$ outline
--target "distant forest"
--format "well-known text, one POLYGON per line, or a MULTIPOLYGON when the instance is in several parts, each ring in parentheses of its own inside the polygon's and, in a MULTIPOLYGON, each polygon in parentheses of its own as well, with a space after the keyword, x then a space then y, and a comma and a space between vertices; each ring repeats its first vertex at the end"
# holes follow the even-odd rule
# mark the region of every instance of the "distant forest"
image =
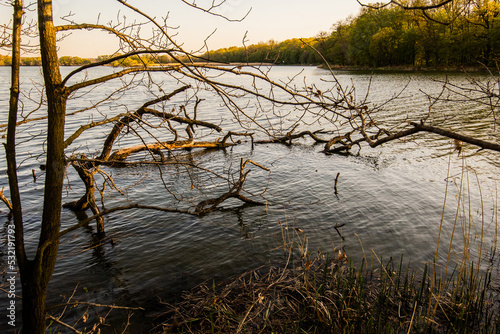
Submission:
POLYGON ((334 24, 331 33, 322 32, 314 38, 302 39, 291 39, 279 43, 272 41, 244 47, 232 47, 209 52, 203 56, 213 61, 234 62, 269 62, 281 64, 318 64, 323 62, 313 46, 332 65, 377 67, 392 66, 442 67, 477 66, 479 62, 491 65, 500 53, 500 5, 495 1, 480 1, 481 5, 462 7, 460 11, 444 7, 434 13, 431 19, 427 18, 419 11, 408 11, 397 7, 378 9, 363 8, 358 15, 334 24))
MULTIPOLYGON (((145 64, 149 66, 169 63, 171 62, 171 58, 167 56, 161 56, 155 57, 148 55, 140 57, 134 56, 118 61, 114 61, 109 65, 114 66, 122 66, 127 67, 136 66, 140 66, 145 64)), ((71 56, 63 56, 59 58, 59 64, 63 66, 79 66, 98 61, 102 61, 111 57, 110 55, 105 55, 92 59, 71 56)), ((41 57, 21 57, 21 66, 41 66, 41 57)), ((11 57, 0 55, 0 66, 11 65, 11 57)), ((119 56, 116 54, 112 56, 119 56)))
MULTIPOLYGON (((402 66, 423 67, 446 67, 477 66, 480 62, 487 65, 494 65, 500 50, 500 4, 496 1, 482 1, 470 6, 443 7, 433 13, 431 19, 419 11, 407 11, 397 7, 388 7, 381 9, 362 8, 359 14, 333 25, 331 32, 321 32, 316 37, 301 39, 291 39, 280 42, 270 41, 242 47, 230 47, 208 52, 202 55, 200 61, 207 60, 216 62, 247 63, 269 63, 295 65, 300 64, 319 64, 324 62, 318 52, 332 65, 371 67, 402 66)), ((111 64, 115 66, 139 66, 145 63, 149 65, 169 63, 171 59, 167 56, 154 57, 146 56, 139 58, 135 56, 111 64)), ((95 60, 73 57, 60 57, 60 65, 83 65, 95 60)), ((23 57, 22 65, 40 65, 40 59, 35 57, 23 57)), ((0 65, 10 65, 10 57, 0 55, 0 65)), ((100 56, 96 60, 102 60, 111 56, 100 56)))

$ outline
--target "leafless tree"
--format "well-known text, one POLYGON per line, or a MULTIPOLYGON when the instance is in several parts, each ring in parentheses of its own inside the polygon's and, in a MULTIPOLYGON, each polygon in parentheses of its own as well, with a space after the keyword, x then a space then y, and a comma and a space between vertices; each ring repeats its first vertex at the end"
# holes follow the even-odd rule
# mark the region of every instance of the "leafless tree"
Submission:
MULTIPOLYGON (((44 82, 36 111, 47 111, 42 117, 33 110, 18 120, 19 75, 23 5, 22 1, 15 1, 12 35, 13 75, 6 149, 17 258, 22 286, 23 316, 23 331, 31 333, 45 333, 45 294, 56 260, 60 237, 97 218, 98 234, 104 235, 103 215, 119 210, 134 209, 148 209, 197 215, 209 213, 230 197, 247 203, 258 204, 263 203, 244 194, 244 184, 249 174, 248 163, 267 169, 250 160, 242 160, 234 174, 221 175, 196 164, 183 161, 177 154, 178 150, 197 148, 223 148, 240 144, 243 137, 253 139, 254 132, 275 138, 286 128, 295 129, 309 110, 317 110, 319 117, 342 117, 343 102, 332 95, 329 99, 313 90, 298 90, 289 83, 273 82, 262 69, 244 70, 237 66, 210 65, 183 49, 169 34, 166 20, 157 20, 125 1, 118 0, 124 10, 141 19, 132 23, 118 22, 107 24, 74 22, 70 15, 64 18, 67 24, 55 26, 52 17, 52 1, 38 0, 37 5, 37 23, 44 82), (128 164, 176 165, 186 169, 198 168, 214 179, 221 180, 228 185, 217 196, 206 198, 185 206, 146 206, 138 202, 108 209, 100 209, 95 200, 96 186, 94 176, 98 173, 116 190, 115 180, 101 167, 128 164), (34 259, 28 258, 24 242, 22 200, 17 176, 18 166, 16 159, 16 131, 18 126, 41 121, 48 122, 44 150, 45 189, 39 241, 34 259), (80 67, 63 77, 58 62, 57 45, 60 34, 77 30, 97 30, 113 34, 120 42, 117 52, 107 59, 80 67), (93 217, 61 231, 62 188, 71 165, 85 184, 85 192, 80 200, 64 205, 75 210, 91 209, 93 217), (218 124, 199 119, 198 108, 203 99, 197 97, 201 90, 217 96, 236 122, 237 130, 225 130, 218 124), (112 114, 100 112, 102 104, 116 102, 117 97, 142 89, 151 92, 154 87, 156 96, 134 111, 123 105, 123 112, 112 114), (73 146, 82 133, 108 125, 113 126, 104 140, 101 153, 78 152, 79 148, 73 146), (90 91, 116 80, 122 84, 99 101, 75 111, 68 111, 68 103, 75 100, 82 101, 90 91), (136 56, 140 62, 138 67, 121 68, 104 75, 92 76, 92 70, 131 58, 136 56), (92 122, 80 126, 76 131, 68 136, 64 131, 65 124, 72 116, 90 113, 92 122), (160 73, 167 76, 180 86, 168 92, 154 77, 160 73), (116 140, 131 135, 138 140, 138 144, 113 151, 116 140), (151 59, 166 54, 173 60, 171 64, 150 67, 151 59), (287 108, 286 114, 295 113, 303 115, 290 124, 284 125, 281 108, 287 108), (225 80, 229 76, 236 76, 250 85, 241 85, 225 80), (130 156, 142 151, 148 154, 132 161, 126 161, 130 156), (248 107, 249 96, 258 101, 250 114, 248 107), (171 99, 184 94, 185 102, 168 103, 171 99), (151 27, 152 35, 142 36, 145 26, 151 27)), ((166 192, 179 202, 182 197, 164 183, 166 192)), ((218 6, 202 10, 212 13, 218 6)), ((192 180, 192 188, 201 187, 192 180)))
MULTIPOLYGON (((397 6, 406 10, 421 10, 425 11, 440 8, 451 4, 454 2, 459 2, 456 0, 452 0, 430 1, 397 1, 393 0, 385 2, 373 3, 369 3, 359 0, 356 1, 362 6, 374 9, 380 9, 392 5, 397 6)), ((466 0, 466 4, 470 2, 469 0, 466 0)))
MULTIPOLYGON (((156 19, 126 1, 117 0, 124 11, 137 18, 135 22, 120 21, 107 24, 75 22, 71 16, 63 17, 67 24, 55 26, 52 17, 52 0, 38 0, 37 7, 40 52, 43 66, 43 85, 36 109, 45 115, 29 112, 19 120, 19 75, 23 5, 22 0, 15 0, 11 35, 12 57, 12 82, 6 150, 12 211, 15 228, 16 253, 22 285, 23 305, 23 330, 28 333, 45 333, 45 295, 54 267, 61 237, 96 219, 99 236, 105 235, 103 216, 121 210, 139 209, 200 215, 212 212, 228 199, 234 198, 246 203, 258 205, 263 203, 263 199, 246 192, 244 185, 249 175, 249 164, 262 170, 268 169, 249 159, 240 159, 238 168, 224 174, 206 168, 201 164, 184 159, 182 152, 187 149, 222 149, 248 142, 252 145, 263 143, 292 144, 294 140, 307 136, 325 145, 325 153, 335 153, 366 142, 372 147, 422 131, 432 132, 489 149, 500 151, 499 144, 484 142, 427 124, 427 118, 401 125, 398 129, 389 131, 372 116, 378 108, 368 107, 366 99, 356 100, 354 90, 343 87, 333 73, 329 88, 321 90, 313 84, 297 87, 293 77, 287 82, 278 82, 271 79, 267 68, 225 64, 211 64, 182 48, 171 35, 166 19, 156 19), (16 160, 16 131, 19 126, 40 121, 47 121, 44 155, 45 184, 39 241, 34 259, 28 258, 24 242, 22 201, 17 174, 19 164, 16 160), (106 170, 118 166, 139 164, 156 166, 167 196, 171 201, 166 205, 153 206, 127 202, 111 208, 99 207, 95 190, 102 194, 104 190, 97 186, 95 176, 99 175, 111 189, 120 192, 115 180, 106 170), (78 68, 63 76, 58 63, 57 44, 61 35, 78 30, 95 30, 113 34, 119 40, 119 49, 110 57, 78 68), (61 231, 62 193, 66 174, 71 172, 70 167, 74 168, 86 188, 80 199, 64 205, 74 210, 91 210, 93 215, 61 231), (190 189, 200 190, 191 200, 186 200, 182 193, 168 185, 163 176, 165 166, 184 169, 190 180, 190 189), (215 97, 229 113, 232 122, 203 119, 200 112, 204 96, 215 97), (105 138, 95 137, 102 149, 98 152, 87 151, 79 142, 83 133, 98 130, 107 132, 105 138), (137 108, 121 104, 118 99, 137 92, 147 93, 150 98, 137 108), (86 113, 90 121, 68 134, 64 132, 65 122, 86 113), (111 84, 99 101, 86 101, 89 93, 111 84), (220 187, 216 194, 204 195, 203 187, 208 181, 220 187), (138 60, 138 66, 109 68, 132 57, 138 60), (208 176, 199 183, 191 173, 194 168, 208 176), (154 60, 165 54, 172 60, 168 65, 154 60), (82 107, 70 111, 67 104, 75 102, 82 103, 82 107), (328 129, 317 129, 320 121, 329 125, 328 129), (153 33, 145 35, 146 28, 153 33), (101 73, 94 70, 105 67, 101 73), (126 143, 117 148, 119 141, 126 143)), ((219 16, 217 9, 223 4, 224 0, 201 10, 219 16)), ((185 2, 198 9, 195 2, 185 2)))
POLYGON ((475 0, 452 0, 430 1, 398 1, 394 0, 375 3, 370 3, 360 0, 356 0, 363 8, 378 9, 385 8, 391 6, 395 6, 406 10, 419 12, 427 19, 434 22, 447 25, 454 21, 458 17, 460 13, 468 9, 468 8, 475 0), (444 8, 447 11, 449 15, 447 19, 437 18, 433 14, 437 11, 444 8))

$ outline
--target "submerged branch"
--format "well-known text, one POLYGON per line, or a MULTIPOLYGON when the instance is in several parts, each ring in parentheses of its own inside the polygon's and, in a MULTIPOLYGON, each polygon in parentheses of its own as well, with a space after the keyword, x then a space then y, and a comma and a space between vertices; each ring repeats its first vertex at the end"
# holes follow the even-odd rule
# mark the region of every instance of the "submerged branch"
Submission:
POLYGON ((196 142, 192 140, 184 140, 182 141, 176 141, 158 142, 145 145, 138 145, 122 149, 119 150, 110 155, 109 160, 120 161, 124 160, 131 154, 143 151, 148 151, 169 150, 193 148, 222 148, 237 145, 233 143, 220 142, 216 141, 202 141, 196 142))
MULTIPOLYGON (((134 204, 107 209, 100 211, 93 211, 94 215, 83 220, 71 227, 60 232, 57 239, 68 233, 88 224, 93 220, 102 221, 102 217, 113 212, 134 209, 146 209, 172 213, 180 213, 199 216, 216 210, 223 202, 230 198, 236 198, 248 204, 257 205, 264 205, 264 203, 248 198, 241 194, 242 189, 250 170, 244 172, 245 167, 250 163, 262 169, 269 171, 267 168, 251 160, 246 160, 244 163, 242 158, 240 165, 239 177, 238 181, 233 184, 227 192, 216 198, 205 200, 198 203, 194 210, 183 209, 153 206, 148 205, 134 204)), ((53 241, 49 240, 44 244, 48 245, 53 241)))
POLYGON ((167 212, 193 214, 193 213, 187 210, 176 209, 159 207, 142 205, 138 204, 131 204, 129 205, 121 206, 109 209, 103 210, 98 214, 96 214, 81 221, 77 224, 64 230, 59 233, 59 238, 66 234, 75 230, 83 226, 87 225, 93 220, 98 218, 98 217, 106 215, 115 212, 119 211, 123 211, 133 209, 149 209, 167 212))
POLYGON ((292 144, 292 140, 305 137, 308 136, 312 138, 316 143, 328 143, 329 140, 323 139, 315 135, 322 132, 322 130, 318 130, 313 132, 309 131, 304 131, 297 134, 292 134, 292 133, 295 128, 293 130, 288 133, 284 136, 271 139, 267 140, 261 140, 255 141, 255 143, 260 144, 275 143, 279 143, 291 145, 292 144))
POLYGON ((454 139, 477 146, 481 147, 481 149, 486 149, 495 151, 500 152, 500 144, 471 137, 460 134, 453 131, 448 130, 440 128, 419 123, 412 122, 411 124, 420 131, 423 131, 438 134, 449 138, 454 139))
POLYGON ((8 199, 4 194, 4 188, 2 188, 2 190, 0 192, 0 199, 8 208, 11 213, 13 209, 13 207, 9 200, 8 199))
MULTIPOLYGON (((334 138, 336 143, 338 142, 342 144, 341 146, 330 148, 332 145, 327 144, 325 147, 324 153, 330 154, 348 150, 354 145, 358 145, 362 142, 366 141, 370 147, 374 148, 388 142, 410 136, 420 132, 425 132, 437 134, 448 138, 480 147, 482 149, 486 149, 500 152, 500 144, 493 142, 479 139, 458 133, 454 131, 445 129, 438 127, 425 124, 423 120, 419 122, 408 122, 413 127, 392 133, 384 129, 379 129, 377 134, 370 136, 367 132, 365 119, 363 114, 360 114, 361 126, 357 129, 363 137, 356 140, 351 140, 350 135, 352 132, 347 136, 339 136, 334 138), (385 137, 380 138, 381 134, 386 134, 385 137), (347 141, 341 141, 346 138, 349 140, 347 141)), ((367 124, 372 125, 373 123, 367 124)))

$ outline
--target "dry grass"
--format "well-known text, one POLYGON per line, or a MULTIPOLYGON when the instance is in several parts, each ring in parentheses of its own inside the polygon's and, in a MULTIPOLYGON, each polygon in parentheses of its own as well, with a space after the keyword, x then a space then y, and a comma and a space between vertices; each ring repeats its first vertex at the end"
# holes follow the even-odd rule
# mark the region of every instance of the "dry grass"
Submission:
MULTIPOLYGON (((396 269, 392 261, 374 270, 366 271, 362 268, 356 269, 345 263, 344 253, 332 259, 324 254, 318 254, 314 259, 302 260, 294 265, 281 268, 267 267, 252 271, 217 285, 203 284, 192 290, 184 293, 182 301, 175 305, 167 305, 167 320, 163 325, 164 332, 201 333, 386 333, 468 332, 496 333, 500 330, 498 306, 494 304, 494 293, 489 288, 489 274, 481 280, 468 280, 470 284, 457 286, 441 294, 438 302, 430 287, 432 283, 427 274, 427 265, 422 274, 410 273, 401 260, 396 269)), ((462 277, 458 281, 469 278, 462 277)))

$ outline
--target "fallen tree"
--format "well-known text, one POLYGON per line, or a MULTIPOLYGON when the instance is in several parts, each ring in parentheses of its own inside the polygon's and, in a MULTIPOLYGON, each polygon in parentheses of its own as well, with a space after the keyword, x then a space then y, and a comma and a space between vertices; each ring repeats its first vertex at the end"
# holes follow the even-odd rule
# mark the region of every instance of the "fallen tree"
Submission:
MULTIPOLYGON (((23 110, 22 119, 18 121, 19 78, 20 35, 25 5, 15 0, 11 45, 13 56, 10 109, 7 130, 6 158, 8 169, 10 201, 2 199, 4 203, 10 203, 14 221, 16 254, 22 284, 24 332, 44 334, 46 317, 45 296, 57 259, 60 238, 97 219, 97 234, 103 236, 105 231, 103 216, 122 210, 137 209, 195 215, 201 215, 216 211, 226 200, 235 199, 249 204, 260 205, 266 202, 244 192, 244 185, 249 176, 248 163, 267 170, 249 159, 241 159, 237 172, 225 174, 206 168, 199 163, 182 161, 182 151, 194 149, 225 149, 242 143, 241 138, 250 138, 253 144, 275 143, 290 145, 304 136, 325 145, 325 153, 345 151, 366 141, 372 147, 424 131, 435 133, 496 151, 497 144, 490 145, 461 136, 454 132, 428 124, 428 120, 405 122, 395 131, 386 130, 373 116, 376 106, 368 108, 365 100, 357 101, 353 89, 348 90, 337 81, 333 72, 329 88, 319 90, 315 85, 298 88, 292 77, 287 81, 273 81, 267 69, 256 66, 245 69, 238 66, 200 63, 197 56, 184 50, 171 36, 166 20, 156 19, 125 1, 116 1, 137 21, 118 21, 107 25, 73 22, 70 15, 65 18, 68 24, 54 26, 51 0, 39 0, 37 4, 37 21, 44 76, 37 98, 27 93, 21 97, 35 105, 32 110, 23 110), (15 142, 23 127, 47 121, 46 130, 32 135, 32 139, 40 139, 40 147, 28 149, 35 151, 27 160, 33 161, 44 160, 44 189, 39 202, 43 202, 40 220, 39 238, 31 259, 26 252, 21 192, 19 188, 19 164, 16 160, 16 151, 26 148, 31 138, 23 138, 24 145, 15 142), (105 202, 104 189, 97 186, 95 177, 100 175, 112 190, 119 192, 117 181, 104 168, 110 169, 139 164, 149 164, 157 167, 157 179, 164 191, 167 205, 155 206, 126 202, 111 208, 97 205, 96 193, 101 195, 101 203, 105 202), (58 64, 57 34, 89 29, 113 34, 120 41, 119 50, 109 58, 80 67, 63 77, 58 64), (91 210, 92 216, 76 222, 71 226, 61 230, 61 212, 63 188, 70 172, 68 166, 73 168, 85 186, 80 199, 64 205, 76 211, 91 210), (227 113, 226 119, 219 124, 202 119, 198 110, 203 94, 210 94, 227 113), (163 176, 165 165, 186 169, 190 183, 180 194, 166 183, 163 176), (203 193, 204 182, 196 183, 189 173, 191 168, 203 171, 214 189, 203 193), (138 57, 141 66, 111 69, 103 66, 126 60, 128 57, 138 57), (156 67, 148 66, 148 57, 168 56, 174 64, 156 67), (141 101, 148 100, 137 108, 119 101, 128 94, 136 97, 139 90, 141 101), (93 153, 86 143, 78 143, 82 134, 97 130, 86 138, 96 147, 103 148, 93 153), (73 133, 67 137, 65 124, 79 115, 87 115, 84 123, 80 117, 73 124, 73 133), (198 190, 194 200, 185 200, 181 194, 198 190), (107 93, 96 94, 112 82, 116 83, 107 93), (99 102, 88 97, 89 91, 99 96, 99 102), (153 31, 152 37, 141 35, 144 30, 153 31), (321 120, 327 130, 316 130, 321 120), (117 148, 120 139, 124 139, 124 147, 117 148), (93 77, 92 69, 103 69, 93 77), (113 128, 102 135, 108 125, 113 128), (225 80, 228 76, 239 80, 225 80)), ((31 182, 26 187, 37 188, 31 182)))
MULTIPOLYGON (((187 150, 196 148, 205 149, 222 149, 240 144, 241 140, 235 140, 235 137, 252 137, 253 133, 241 133, 229 131, 221 138, 217 138, 212 141, 205 141, 195 140, 194 135, 195 131, 194 126, 207 128, 220 132, 224 131, 218 125, 196 119, 196 109, 201 100, 196 101, 192 119, 188 114, 185 107, 179 108, 184 111, 184 116, 158 111, 149 107, 160 102, 168 101, 174 96, 191 87, 184 86, 168 94, 146 103, 135 112, 117 117, 113 117, 109 122, 114 122, 113 127, 104 142, 102 151, 96 158, 88 159, 85 154, 72 156, 68 160, 77 172, 85 186, 85 194, 77 201, 66 203, 62 206, 75 211, 91 210, 96 220, 97 232, 101 237, 105 236, 103 215, 96 203, 95 194, 95 182, 94 175, 100 171, 100 166, 122 166, 131 154, 147 151, 158 165, 167 163, 164 151, 174 155, 174 150, 187 150), (151 115, 158 119, 162 125, 166 123, 170 133, 174 136, 174 140, 140 144, 112 151, 117 139, 125 129, 129 129, 132 123, 144 123, 144 115, 151 115), (187 124, 185 131, 188 139, 179 139, 180 135, 169 121, 174 121, 180 124, 187 124), (160 156, 160 160, 156 160, 156 156, 160 156)), ((195 215, 205 214, 214 210, 223 202, 229 198, 236 198, 246 203, 260 205, 264 203, 247 198, 241 194, 244 183, 250 171, 242 172, 249 162, 267 171, 268 169, 257 164, 250 160, 241 163, 238 180, 230 185, 230 190, 219 197, 202 201, 196 205, 194 210, 178 210, 179 213, 187 213, 195 215)), ((79 128, 64 142, 68 146, 86 130, 109 123, 100 121, 79 128)), ((140 160, 139 163, 146 163, 148 160, 140 160)), ((114 185, 114 181, 108 176, 109 181, 114 185)), ((176 213, 176 208, 171 210, 176 213)))
POLYGON ((377 132, 371 136, 368 132, 364 115, 360 114, 361 126, 357 129, 343 136, 339 136, 335 137, 326 144, 323 151, 326 154, 338 153, 344 151, 348 151, 354 146, 359 146, 362 142, 366 142, 373 148, 389 142, 412 136, 420 132, 432 133, 455 140, 459 146, 463 143, 467 143, 479 147, 481 150, 484 149, 500 152, 500 144, 491 141, 487 141, 458 133, 457 132, 426 124, 424 119, 419 122, 408 122, 409 128, 395 132, 391 132, 383 128, 377 127, 377 132), (356 132, 362 136, 352 140, 351 136, 356 132))

